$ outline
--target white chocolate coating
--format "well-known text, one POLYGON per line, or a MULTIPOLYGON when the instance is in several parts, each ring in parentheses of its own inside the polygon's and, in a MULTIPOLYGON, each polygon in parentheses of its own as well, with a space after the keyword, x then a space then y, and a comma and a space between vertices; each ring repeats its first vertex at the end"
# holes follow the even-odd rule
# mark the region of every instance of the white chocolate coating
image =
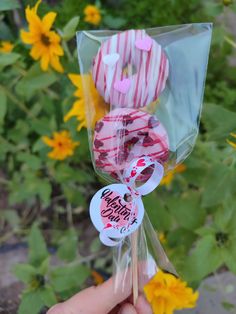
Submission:
POLYGON ((110 104, 112 108, 137 108, 145 106, 157 99, 165 87, 169 72, 169 62, 162 48, 157 42, 147 35, 144 30, 129 30, 112 36, 106 41, 102 43, 100 48, 93 62, 92 71, 93 80, 98 91, 102 95, 106 102, 110 104), (127 66, 126 72, 123 69, 127 66), (128 81, 123 82, 124 79, 128 81))

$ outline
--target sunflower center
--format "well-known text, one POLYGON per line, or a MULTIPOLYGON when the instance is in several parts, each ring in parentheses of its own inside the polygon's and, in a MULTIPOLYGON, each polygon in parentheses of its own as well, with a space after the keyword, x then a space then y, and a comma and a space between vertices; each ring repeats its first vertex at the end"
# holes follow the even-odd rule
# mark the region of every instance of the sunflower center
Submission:
POLYGON ((50 41, 49 37, 44 34, 41 35, 41 39, 42 43, 46 46, 49 46, 50 45, 50 41))

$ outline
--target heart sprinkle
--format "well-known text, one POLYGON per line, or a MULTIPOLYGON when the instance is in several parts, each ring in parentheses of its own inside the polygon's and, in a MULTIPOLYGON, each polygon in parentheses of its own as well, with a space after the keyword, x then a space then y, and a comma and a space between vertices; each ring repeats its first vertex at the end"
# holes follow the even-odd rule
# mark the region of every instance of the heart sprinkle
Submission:
POLYGON ((145 159, 140 159, 139 161, 138 159, 137 166, 137 167, 141 167, 147 165, 145 163, 145 159))
POLYGON ((114 54, 110 54, 104 55, 102 59, 103 63, 109 66, 113 67, 118 61, 120 57, 121 56, 117 53, 112 53, 114 54))
POLYGON ((117 80, 114 84, 114 89, 123 94, 125 94, 129 91, 131 84, 131 80, 126 78, 125 79, 118 81, 117 80))
POLYGON ((148 36, 147 36, 142 39, 138 39, 135 41, 135 45, 138 49, 146 51, 150 51, 151 47, 152 47, 153 39, 148 36))

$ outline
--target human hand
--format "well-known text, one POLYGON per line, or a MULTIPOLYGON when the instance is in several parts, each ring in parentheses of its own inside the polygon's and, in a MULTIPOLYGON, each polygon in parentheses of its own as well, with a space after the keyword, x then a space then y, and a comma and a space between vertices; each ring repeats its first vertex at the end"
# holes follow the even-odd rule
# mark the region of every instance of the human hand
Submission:
POLYGON ((147 301, 145 300, 144 296, 140 295, 135 306, 132 305, 129 301, 131 289, 126 286, 123 291, 118 292, 114 293, 114 287, 113 278, 110 278, 109 280, 102 284, 96 287, 94 286, 86 289, 78 293, 68 300, 62 303, 57 304, 50 309, 46 314, 152 314, 151 308, 147 301))

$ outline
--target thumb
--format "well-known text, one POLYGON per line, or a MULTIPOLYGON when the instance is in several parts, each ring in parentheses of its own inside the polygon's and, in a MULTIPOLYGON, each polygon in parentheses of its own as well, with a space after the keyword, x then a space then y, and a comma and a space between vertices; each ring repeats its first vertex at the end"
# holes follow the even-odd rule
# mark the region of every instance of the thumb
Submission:
MULTIPOLYGON (((114 293, 114 280, 115 279, 111 278, 101 285, 95 287, 91 287, 82 291, 63 303, 58 304, 52 307, 47 313, 48 314, 102 314, 106 314, 111 311, 114 307, 126 299, 130 295, 131 291, 131 287, 126 286, 118 292, 114 293)), ((130 312, 130 314, 134 314, 137 312, 130 312)))

